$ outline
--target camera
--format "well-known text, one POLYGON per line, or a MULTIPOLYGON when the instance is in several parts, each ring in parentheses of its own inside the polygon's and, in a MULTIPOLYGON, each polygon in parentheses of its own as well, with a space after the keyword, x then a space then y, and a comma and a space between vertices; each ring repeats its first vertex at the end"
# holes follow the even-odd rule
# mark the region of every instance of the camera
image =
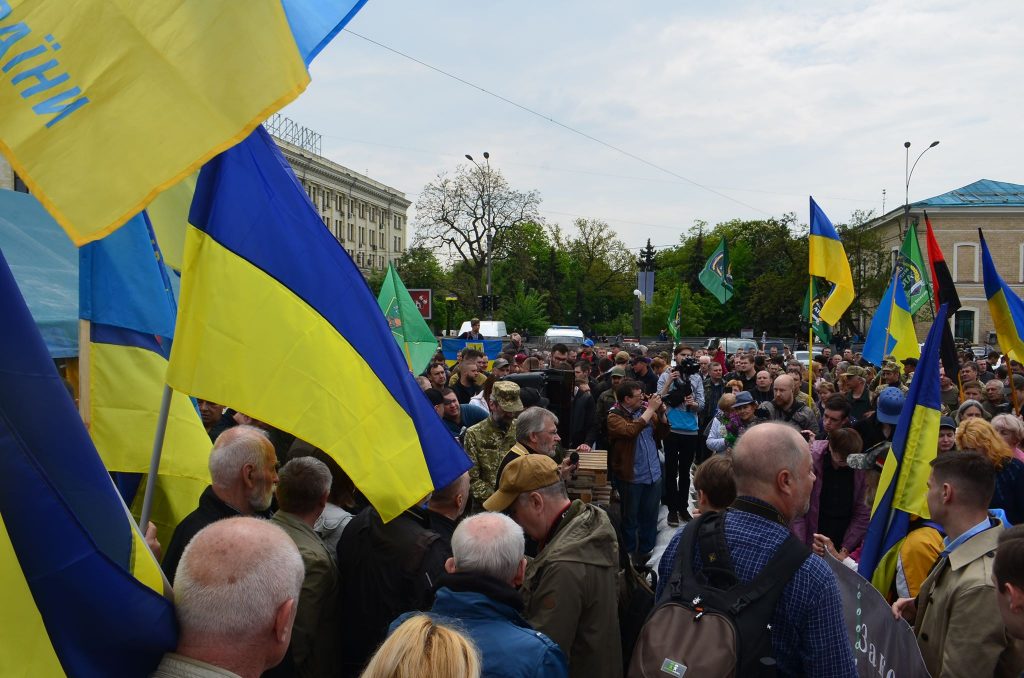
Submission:
POLYGON ((700 365, 697 359, 692 357, 688 357, 676 363, 675 369, 688 376, 699 373, 700 365))

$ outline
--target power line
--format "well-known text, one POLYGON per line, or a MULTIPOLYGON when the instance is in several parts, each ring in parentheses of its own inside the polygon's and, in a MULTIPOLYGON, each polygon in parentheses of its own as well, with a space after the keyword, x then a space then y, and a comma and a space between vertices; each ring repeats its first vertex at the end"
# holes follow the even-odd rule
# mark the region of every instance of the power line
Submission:
POLYGON ((674 177, 718 196, 767 216, 773 216, 772 214, 699 182, 693 180, 626 150, 605 141, 492 91, 482 86, 436 67, 397 49, 346 28, 345 32, 409 60, 451 79, 478 90, 501 101, 571 132, 659 171, 674 177))

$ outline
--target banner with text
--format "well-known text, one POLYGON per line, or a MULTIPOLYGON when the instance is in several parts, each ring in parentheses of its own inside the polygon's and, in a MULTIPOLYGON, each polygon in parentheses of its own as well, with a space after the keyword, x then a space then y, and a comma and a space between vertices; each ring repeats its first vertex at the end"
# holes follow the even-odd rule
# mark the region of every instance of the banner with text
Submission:
POLYGON ((929 675, 920 652, 913 629, 904 621, 894 619, 890 605, 878 591, 865 579, 833 557, 825 556, 825 560, 836 574, 843 603, 844 619, 852 645, 859 676, 863 678, 915 678, 929 675))

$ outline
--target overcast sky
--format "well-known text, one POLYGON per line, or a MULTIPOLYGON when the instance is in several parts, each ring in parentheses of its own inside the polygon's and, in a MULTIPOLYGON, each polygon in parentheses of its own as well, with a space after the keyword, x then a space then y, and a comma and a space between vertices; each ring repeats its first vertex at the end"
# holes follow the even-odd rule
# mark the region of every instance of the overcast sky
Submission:
POLYGON ((698 218, 709 222, 795 213, 806 224, 810 194, 836 223, 846 221, 854 208, 881 212, 884 188, 887 212, 903 203, 905 140, 913 142, 911 160, 934 139, 942 142, 922 159, 911 180, 910 200, 927 198, 984 178, 1024 184, 1024 135, 1021 131, 1024 4, 1017 0, 958 1, 696 2, 519 1, 498 3, 464 0, 369 0, 348 29, 504 97, 670 172, 661 171, 349 33, 341 33, 312 64, 312 85, 283 113, 322 134, 324 156, 405 192, 412 201, 436 174, 486 150, 514 188, 540 190, 544 220, 568 227, 577 216, 607 220, 630 247, 672 245, 698 218))

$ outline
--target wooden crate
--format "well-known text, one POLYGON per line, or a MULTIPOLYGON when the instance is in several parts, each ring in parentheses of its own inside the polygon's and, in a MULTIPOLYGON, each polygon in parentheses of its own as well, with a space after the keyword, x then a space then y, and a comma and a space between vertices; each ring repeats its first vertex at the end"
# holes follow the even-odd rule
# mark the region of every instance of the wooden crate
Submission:
POLYGON ((578 498, 587 503, 593 503, 606 505, 610 502, 611 488, 608 480, 607 463, 607 452, 602 450, 594 450, 590 452, 579 452, 579 465, 574 478, 569 479, 566 484, 570 498, 578 498))

